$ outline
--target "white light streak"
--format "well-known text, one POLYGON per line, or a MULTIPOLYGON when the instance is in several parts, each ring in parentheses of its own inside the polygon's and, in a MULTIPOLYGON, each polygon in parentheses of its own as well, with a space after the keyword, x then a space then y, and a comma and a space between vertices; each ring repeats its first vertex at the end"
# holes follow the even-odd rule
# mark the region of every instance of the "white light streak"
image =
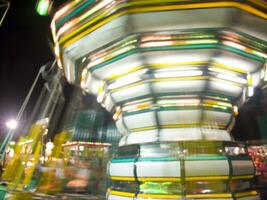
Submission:
POLYGON ((154 74, 155 78, 167 78, 180 77, 195 76, 199 76, 203 74, 203 72, 199 70, 195 70, 197 71, 174 71, 170 72, 170 71, 165 72, 161 72, 157 73, 154 74))
POLYGON ((217 77, 221 79, 228 80, 228 81, 235 82, 243 84, 247 84, 247 80, 246 79, 235 76, 234 76, 227 74, 218 74, 217 77))

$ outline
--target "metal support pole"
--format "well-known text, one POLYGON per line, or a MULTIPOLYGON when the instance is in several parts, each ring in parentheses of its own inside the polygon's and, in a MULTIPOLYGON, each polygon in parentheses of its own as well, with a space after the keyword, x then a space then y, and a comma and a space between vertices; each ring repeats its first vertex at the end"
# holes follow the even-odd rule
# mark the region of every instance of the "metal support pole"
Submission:
POLYGON ((0 7, 6 7, 6 9, 1 19, 0 24, 0 28, 5 18, 10 7, 10 2, 9 1, 7 2, 3 2, 5 3, 1 5, 0 3, 0 7))
MULTIPOLYGON (((48 66, 47 65, 47 64, 42 67, 41 68, 38 73, 24 101, 17 115, 16 120, 18 122, 20 121, 22 116, 29 101, 35 87, 40 76, 43 71, 44 67, 48 66)), ((13 137, 15 130, 13 130, 9 129, 8 133, 0 147, 0 161, 2 161, 5 155, 5 153, 9 145, 9 144, 13 137)), ((51 68, 54 67, 54 63, 51 67, 51 68)))

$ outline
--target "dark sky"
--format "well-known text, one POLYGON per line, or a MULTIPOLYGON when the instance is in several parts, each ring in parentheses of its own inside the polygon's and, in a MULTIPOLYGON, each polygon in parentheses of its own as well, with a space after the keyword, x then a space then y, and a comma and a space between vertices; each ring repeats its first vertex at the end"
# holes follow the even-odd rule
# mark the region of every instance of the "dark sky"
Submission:
MULTIPOLYGON (((50 28, 49 27, 51 19, 50 17, 39 16, 35 11, 35 0, 11 0, 11 7, 0 29, 0 93, 0 137, 4 135, 5 131, 5 123, 8 119, 16 117, 17 113, 41 66, 54 59, 49 43, 51 40, 50 28)), ((259 116, 263 117, 260 122, 267 125, 267 119, 266 114, 261 111, 262 109, 258 102, 259 102, 260 95, 258 95, 240 111, 240 115, 237 119, 236 127, 233 132, 238 140, 255 139, 260 138, 263 133, 258 126, 259 120, 259 116)), ((64 2, 64 0, 57 0, 55 6, 57 6, 64 2)), ((35 92, 31 102, 37 97, 38 92, 35 92)), ((26 116, 30 113, 30 109, 27 109, 26 116)), ((267 138, 267 129, 264 137, 267 138)), ((1 10, 0 14, 2 14, 4 10, 1 10)))
POLYGON ((1 50, 0 57, 0 89, 1 93, 0 98, 0 135, 5 127, 5 122, 9 119, 16 116, 19 109, 41 66, 54 59, 53 53, 50 49, 48 40, 51 40, 49 25, 50 21, 49 17, 38 16, 35 10, 35 0, 11 0, 11 4, 10 9, 0 29, 0 46, 1 50))

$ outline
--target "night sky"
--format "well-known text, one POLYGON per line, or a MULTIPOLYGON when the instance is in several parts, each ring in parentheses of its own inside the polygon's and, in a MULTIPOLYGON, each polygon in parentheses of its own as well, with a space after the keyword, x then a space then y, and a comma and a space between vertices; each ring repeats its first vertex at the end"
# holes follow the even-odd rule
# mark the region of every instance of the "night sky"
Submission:
POLYGON ((0 98, 0 134, 3 134, 3 130, 5 129, 5 123, 8 119, 16 117, 17 113, 41 66, 55 58, 49 46, 49 40, 51 40, 51 36, 49 28, 50 21, 49 17, 38 16, 35 10, 35 0, 11 0, 10 9, 0 29, 0 42, 1 46, 0 61, 0 89, 1 93, 0 98))
MULTIPOLYGON (((1 93, 0 98, 0 137, 5 134, 5 122, 11 118, 15 118, 22 103, 41 66, 54 59, 53 53, 51 49, 51 45, 52 38, 49 27, 51 19, 48 15, 48 17, 39 16, 35 11, 35 0, 11 0, 11 7, 0 29, 0 42, 1 46, 0 61, 0 89, 1 93)), ((260 131, 258 124, 258 116, 267 116, 262 110, 262 106, 259 102, 259 98, 261 98, 261 94, 257 94, 240 112, 240 116, 237 119, 236 127, 233 132, 235 136, 238 140, 257 139, 262 137, 260 131)), ((27 118, 27 116, 31 111, 31 104, 23 118, 27 118)), ((35 92, 32 101, 33 103, 37 96, 38 92, 35 92)), ((55 1, 58 5, 57 6, 65 1, 55 1)), ((2 16, 3 10, 2 8, 0 13, 2 16)), ((267 134, 263 137, 267 138, 267 134)))

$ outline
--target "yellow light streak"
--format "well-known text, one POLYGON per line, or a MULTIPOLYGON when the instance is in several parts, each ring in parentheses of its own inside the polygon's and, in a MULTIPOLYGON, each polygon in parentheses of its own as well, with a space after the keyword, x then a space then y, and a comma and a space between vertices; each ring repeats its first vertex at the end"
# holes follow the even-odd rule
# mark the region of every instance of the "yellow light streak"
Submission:
MULTIPOLYGON (((98 17, 94 18, 95 19, 86 23, 69 34, 61 38, 59 42, 61 44, 67 40, 71 39, 63 45, 63 50, 67 46, 93 31, 108 22, 115 18, 123 15, 129 13, 129 14, 143 12, 167 11, 174 10, 195 9, 208 8, 229 7, 235 7, 255 15, 261 17, 265 19, 267 19, 267 14, 249 5, 243 4, 243 3, 224 1, 226 2, 217 2, 199 3, 180 5, 171 5, 153 6, 149 7, 133 8, 129 8, 128 11, 122 11, 118 12, 111 16, 101 21, 101 22, 72 38, 72 37, 80 31, 94 22, 98 19, 98 17)), ((127 7, 126 5, 123 7, 127 7)), ((127 3, 130 4, 132 3, 127 3)))
MULTIPOLYGON (((105 12, 101 14, 90 21, 84 24, 70 33, 66 35, 59 39, 59 45, 63 45, 61 50, 65 49, 69 45, 80 39, 84 36, 95 30, 101 26, 118 17, 127 14, 145 12, 168 11, 174 10, 193 9, 210 8, 231 7, 235 7, 245 11, 262 18, 267 19, 267 14, 249 5, 243 3, 237 2, 226 1, 222 2, 215 2, 197 3, 174 5, 169 5, 155 6, 151 5, 147 7, 136 8, 130 6, 146 4, 151 4, 157 2, 162 2, 162 0, 146 1, 139 0, 135 0, 124 4, 119 5, 115 8, 127 8, 127 10, 120 11, 116 12, 116 10, 112 16, 106 18, 90 28, 84 29, 89 26, 98 20, 99 20, 105 16, 105 12), (86 30, 78 34, 77 33, 83 30, 86 30)), ((262 57, 267 58, 266 54, 253 50, 252 49, 252 53, 256 54, 262 57)), ((55 22, 62 14, 56 14, 51 25, 52 26, 55 22)), ((89 10, 83 19, 89 16, 95 10, 89 10)), ((240 69, 234 69, 237 71, 244 73, 244 71, 240 69)), ((108 0, 103 3, 105 5, 111 2, 108 0)), ((68 10, 66 7, 64 13, 68 10)), ((54 32, 55 27, 51 29, 54 32)), ((67 26, 72 27, 68 23, 67 26)), ((178 2, 174 0, 173 2, 178 2)))

